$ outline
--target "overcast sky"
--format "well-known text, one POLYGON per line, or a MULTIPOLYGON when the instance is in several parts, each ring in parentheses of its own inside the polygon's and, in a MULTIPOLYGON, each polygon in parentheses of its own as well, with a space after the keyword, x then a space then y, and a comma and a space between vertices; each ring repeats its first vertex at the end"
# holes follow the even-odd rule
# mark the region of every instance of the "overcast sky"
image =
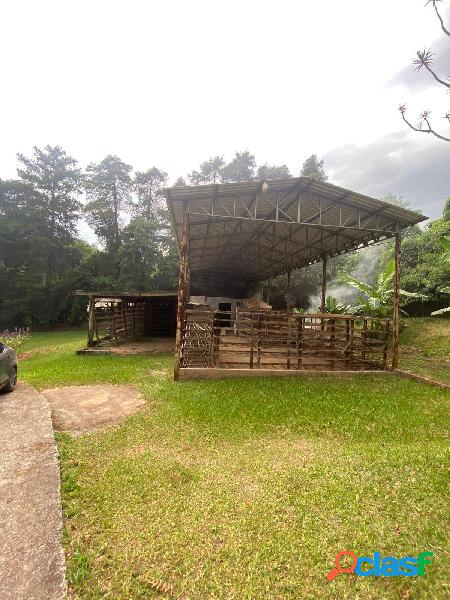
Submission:
MULTIPOLYGON (((0 4, 2 73, 2 93, 0 97, 0 177, 14 177, 17 151, 29 153, 33 145, 61 145, 83 165, 100 160, 108 153, 114 153, 140 170, 154 165, 168 172, 172 182, 212 155, 223 154, 229 160, 236 150, 251 150, 260 163, 286 163, 296 176, 304 159, 313 152, 324 158, 332 182, 380 197, 390 192, 403 195, 426 214, 437 217, 450 190, 450 145, 410 131, 403 125, 396 107, 406 101, 412 117, 430 106, 440 127, 449 102, 448 94, 426 77, 415 75, 410 65, 416 50, 426 46, 443 52, 444 76, 450 72, 450 41, 446 47, 431 6, 424 8, 424 0, 379 0, 375 1, 247 0, 75 0, 5 0, 0 4)), ((450 0, 440 6, 450 14, 450 0)))

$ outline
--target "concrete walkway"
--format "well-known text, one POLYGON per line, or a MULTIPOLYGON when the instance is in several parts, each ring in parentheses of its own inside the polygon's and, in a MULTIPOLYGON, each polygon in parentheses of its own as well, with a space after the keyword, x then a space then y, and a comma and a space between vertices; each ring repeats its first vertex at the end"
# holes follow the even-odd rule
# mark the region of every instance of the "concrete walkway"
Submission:
POLYGON ((59 467, 52 426, 50 406, 44 397, 30 386, 20 383, 14 393, 0 395, 0 596, 1 600, 52 600, 61 599, 65 596, 64 556, 61 544, 62 526, 59 467))

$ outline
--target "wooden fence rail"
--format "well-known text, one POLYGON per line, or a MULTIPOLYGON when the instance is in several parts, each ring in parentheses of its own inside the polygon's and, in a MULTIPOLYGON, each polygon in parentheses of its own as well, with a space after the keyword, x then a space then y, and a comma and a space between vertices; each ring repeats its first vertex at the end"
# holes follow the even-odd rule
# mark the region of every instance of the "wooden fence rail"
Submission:
POLYGON ((301 314, 284 311, 239 311, 235 312, 189 309, 186 313, 181 340, 181 368, 209 368, 213 367, 232 368, 277 369, 356 370, 388 369, 388 346, 392 320, 358 316, 322 313, 312 314, 301 314))

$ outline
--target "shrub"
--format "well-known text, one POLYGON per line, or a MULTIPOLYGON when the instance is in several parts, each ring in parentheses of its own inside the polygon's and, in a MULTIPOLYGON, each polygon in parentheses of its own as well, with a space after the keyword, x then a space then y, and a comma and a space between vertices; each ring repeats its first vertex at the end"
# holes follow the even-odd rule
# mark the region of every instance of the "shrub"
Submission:
POLYGON ((0 331, 0 342, 1 342, 11 347, 16 351, 30 338, 31 334, 30 328, 16 328, 13 330, 8 330, 0 331))

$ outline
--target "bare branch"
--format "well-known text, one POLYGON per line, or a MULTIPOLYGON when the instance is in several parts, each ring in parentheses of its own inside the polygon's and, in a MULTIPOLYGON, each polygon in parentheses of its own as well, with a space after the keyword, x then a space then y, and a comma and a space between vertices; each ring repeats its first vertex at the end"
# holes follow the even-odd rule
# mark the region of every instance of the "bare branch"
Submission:
MULTIPOLYGON (((430 133, 441 140, 450 142, 450 138, 444 136, 440 134, 432 128, 429 119, 430 115, 430 111, 423 111, 421 115, 421 120, 418 125, 419 126, 414 126, 406 117, 406 105, 400 105, 399 110, 405 123, 413 130, 417 132, 424 133, 430 133), (423 128, 423 123, 426 122, 427 128, 423 128)), ((445 116, 448 118, 448 115, 445 116)))
POLYGON ((429 48, 428 51, 425 47, 425 49, 417 52, 417 58, 413 62, 416 66, 416 70, 419 71, 423 66, 427 69, 437 82, 441 84, 450 89, 450 83, 440 78, 434 71, 431 66, 433 60, 434 54, 429 48))
MULTIPOLYGON (((412 130, 421 133, 426 133, 431 134, 437 138, 450 143, 450 138, 438 133, 431 125, 430 119, 431 111, 425 110, 421 113, 419 122, 416 127, 406 118, 406 105, 402 104, 399 108, 403 120, 412 130)), ((445 87, 450 91, 450 80, 443 79, 434 71, 433 67, 434 53, 429 49, 425 48, 422 50, 417 51, 417 57, 413 62, 417 71, 424 67, 432 76, 436 81, 445 87)), ((441 25, 443 32, 450 37, 450 32, 446 27, 437 7, 437 3, 443 0, 427 0, 426 5, 432 4, 441 25)), ((450 124, 450 110, 443 117, 450 124)))
POLYGON ((438 10, 437 6, 437 2, 443 0, 428 0, 426 4, 426 6, 431 3, 433 6, 435 10, 437 16, 440 22, 442 30, 446 35, 450 36, 450 32, 445 26, 442 18, 438 10))

